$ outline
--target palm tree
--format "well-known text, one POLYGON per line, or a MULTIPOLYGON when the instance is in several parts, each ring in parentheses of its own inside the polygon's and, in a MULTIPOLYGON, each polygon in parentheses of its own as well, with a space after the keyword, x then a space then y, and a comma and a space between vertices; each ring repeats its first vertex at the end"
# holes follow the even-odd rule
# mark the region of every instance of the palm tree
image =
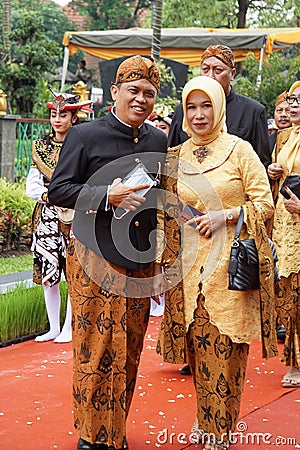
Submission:
POLYGON ((152 55, 155 61, 157 61, 160 59, 161 39, 161 35, 162 13, 162 6, 163 0, 154 0, 153 13, 153 27, 152 25, 153 30, 152 43, 152 55))
POLYGON ((9 61, 11 60, 11 44, 10 40, 8 36, 11 31, 11 12, 12 0, 2 0, 2 37, 4 50, 2 54, 1 55, 0 64, 3 66, 9 61))

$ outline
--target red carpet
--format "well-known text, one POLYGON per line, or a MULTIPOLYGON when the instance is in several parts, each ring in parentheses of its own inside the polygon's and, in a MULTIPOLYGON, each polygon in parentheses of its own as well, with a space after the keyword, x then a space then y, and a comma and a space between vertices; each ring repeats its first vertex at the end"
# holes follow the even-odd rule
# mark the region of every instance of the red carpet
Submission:
MULTIPOLYGON (((53 449, 75 450, 78 438, 73 428, 71 387, 72 369, 72 357, 71 344, 37 343, 30 341, 1 349, 0 370, 0 435, 1 449, 9 450, 22 449, 26 450, 53 449)), ((196 401, 191 377, 182 377, 179 372, 180 366, 163 363, 160 356, 156 354, 155 349, 160 318, 151 318, 143 352, 135 394, 127 425, 130 450, 156 449, 177 450, 185 448, 196 450, 203 447, 190 444, 189 435, 196 413, 196 401)), ((260 358, 260 343, 254 343, 251 348, 240 417, 240 431, 247 428, 245 437, 232 446, 233 450, 248 449, 269 449, 271 445, 288 449, 295 449, 300 441, 299 419, 300 415, 300 390, 283 389, 280 385, 280 381, 286 369, 277 357, 267 361, 260 358), (283 437, 281 442, 275 440, 279 435, 283 437)))

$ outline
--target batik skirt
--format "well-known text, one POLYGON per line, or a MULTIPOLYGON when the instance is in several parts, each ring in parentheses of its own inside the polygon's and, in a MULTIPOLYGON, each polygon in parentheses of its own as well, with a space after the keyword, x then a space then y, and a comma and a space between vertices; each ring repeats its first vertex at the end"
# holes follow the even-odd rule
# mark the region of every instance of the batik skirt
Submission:
POLYGON ((192 372, 197 398, 197 414, 199 430, 203 435, 203 442, 208 441, 212 443, 223 442, 227 443, 231 440, 237 423, 240 407, 241 397, 243 390, 249 347, 247 343, 233 343, 229 336, 220 333, 217 327, 211 323, 209 315, 204 306, 205 300, 201 293, 194 314, 194 319, 187 332, 187 344, 188 360, 192 372))
POLYGON ((146 296, 138 281, 153 276, 153 266, 144 270, 133 272, 109 263, 77 241, 72 239, 67 249, 67 266, 68 280, 72 309, 72 338, 74 362, 73 379, 74 424, 79 436, 91 443, 105 444, 119 449, 126 448, 126 420, 133 395, 139 362, 143 346, 143 342, 148 323, 150 308, 150 298, 146 296))
POLYGON ((286 337, 282 356, 282 360, 286 366, 296 367, 300 367, 300 354, 299 349, 300 345, 300 274, 293 273, 288 278, 282 277, 278 283, 279 287, 276 298, 276 305, 279 322, 286 328, 286 337))

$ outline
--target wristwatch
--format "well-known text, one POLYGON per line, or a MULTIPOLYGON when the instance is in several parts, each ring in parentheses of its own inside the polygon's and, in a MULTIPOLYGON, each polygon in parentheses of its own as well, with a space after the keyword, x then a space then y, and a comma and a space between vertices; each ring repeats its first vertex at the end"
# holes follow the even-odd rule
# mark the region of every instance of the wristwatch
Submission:
POLYGON ((226 211, 226 224, 231 223, 233 221, 234 217, 233 215, 230 211, 226 211))

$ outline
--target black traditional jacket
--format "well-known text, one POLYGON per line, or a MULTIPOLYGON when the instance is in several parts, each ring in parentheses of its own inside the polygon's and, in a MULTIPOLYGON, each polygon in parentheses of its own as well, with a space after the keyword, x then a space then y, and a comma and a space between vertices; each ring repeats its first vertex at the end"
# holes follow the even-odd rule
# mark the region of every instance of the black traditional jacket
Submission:
POLYGON ((135 136, 133 128, 120 121, 110 112, 108 115, 92 122, 79 125, 70 129, 64 142, 58 163, 50 184, 48 194, 51 203, 68 208, 74 208, 76 212, 72 227, 76 238, 97 254, 113 263, 131 270, 138 270, 148 266, 154 258, 155 248, 156 210, 156 189, 151 189, 146 195, 146 202, 136 211, 122 215, 125 211, 115 211, 107 203, 107 191, 114 179, 119 178, 123 179, 140 161, 152 175, 156 175, 163 163, 167 147, 165 134, 148 124, 142 124, 135 136))

